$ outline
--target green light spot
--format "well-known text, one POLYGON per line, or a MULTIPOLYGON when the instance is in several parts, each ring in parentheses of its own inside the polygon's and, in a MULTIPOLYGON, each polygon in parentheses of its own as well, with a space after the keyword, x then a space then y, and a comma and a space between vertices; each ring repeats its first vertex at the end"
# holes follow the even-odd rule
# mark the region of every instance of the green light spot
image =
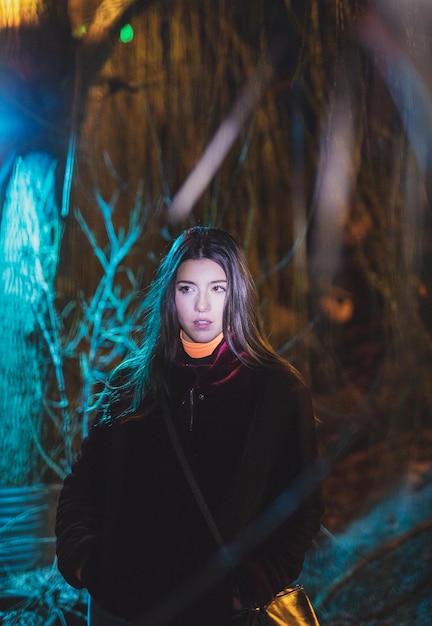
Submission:
POLYGON ((134 32, 133 28, 130 24, 126 24, 121 28, 120 33, 120 41, 123 43, 130 43, 132 40, 134 36, 134 32))
POLYGON ((82 26, 74 30, 73 35, 74 38, 79 39, 83 38, 87 33, 88 27, 87 29, 87 25, 83 24, 82 26))

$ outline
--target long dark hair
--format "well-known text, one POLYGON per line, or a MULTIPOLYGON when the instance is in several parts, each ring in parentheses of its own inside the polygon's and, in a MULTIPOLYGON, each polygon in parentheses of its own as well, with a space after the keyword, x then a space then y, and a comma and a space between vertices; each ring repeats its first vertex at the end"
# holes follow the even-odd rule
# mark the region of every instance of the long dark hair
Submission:
POLYGON ((175 306, 175 281, 179 266, 186 260, 210 259, 222 266, 227 278, 227 290, 224 307, 223 324, 224 337, 230 348, 243 363, 251 367, 277 365, 295 370, 273 350, 264 333, 256 289, 243 252, 236 240, 225 230, 198 226, 183 232, 173 243, 168 253, 161 263, 151 284, 144 304, 146 313, 143 328, 143 341, 139 350, 117 367, 108 387, 113 394, 121 388, 129 390, 131 399, 129 410, 136 411, 145 397, 158 398, 160 393, 165 393, 167 372, 174 361, 178 350, 180 329, 175 306))

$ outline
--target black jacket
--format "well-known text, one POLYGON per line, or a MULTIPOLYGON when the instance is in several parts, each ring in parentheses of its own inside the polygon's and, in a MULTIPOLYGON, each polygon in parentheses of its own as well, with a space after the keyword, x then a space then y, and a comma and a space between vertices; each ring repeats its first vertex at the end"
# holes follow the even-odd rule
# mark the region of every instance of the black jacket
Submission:
MULTIPOLYGON (((136 419, 116 420, 111 425, 95 422, 62 489, 58 505, 56 526, 58 565, 66 580, 75 587, 87 587, 91 595, 108 611, 131 619, 166 601, 166 596, 202 570, 217 548, 179 464, 160 412, 136 419), (75 572, 84 559, 81 580, 75 572)), ((172 370, 173 419, 201 490, 226 542, 235 542, 244 530, 317 457, 314 421, 309 393, 295 374, 281 367, 252 369, 242 364, 223 342, 215 352, 211 365, 178 360, 172 370)), ((216 623, 230 615, 234 583, 239 586, 243 600, 261 605, 299 576, 306 552, 319 529, 322 510, 320 491, 316 488, 293 514, 245 558, 232 576, 224 576, 205 596, 198 599, 172 623, 190 626, 216 623)))

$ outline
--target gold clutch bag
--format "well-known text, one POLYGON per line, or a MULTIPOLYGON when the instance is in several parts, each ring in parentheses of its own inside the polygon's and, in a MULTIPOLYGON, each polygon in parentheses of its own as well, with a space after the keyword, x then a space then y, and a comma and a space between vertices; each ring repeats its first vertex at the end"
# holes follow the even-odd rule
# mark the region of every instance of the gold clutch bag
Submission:
POLYGON ((275 596, 271 602, 262 609, 256 609, 261 613, 265 613, 265 618, 264 623, 277 626, 320 626, 314 610, 307 594, 302 585, 286 589, 275 596))

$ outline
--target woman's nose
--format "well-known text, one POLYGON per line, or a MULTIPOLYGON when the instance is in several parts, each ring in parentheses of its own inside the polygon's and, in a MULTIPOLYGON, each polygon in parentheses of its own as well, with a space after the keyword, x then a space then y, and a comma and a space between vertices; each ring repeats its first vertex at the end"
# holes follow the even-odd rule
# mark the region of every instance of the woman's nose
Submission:
POLYGON ((196 301, 195 306, 195 310, 200 313, 207 312, 210 308, 210 306, 208 300, 205 296, 204 294, 199 294, 196 301))

